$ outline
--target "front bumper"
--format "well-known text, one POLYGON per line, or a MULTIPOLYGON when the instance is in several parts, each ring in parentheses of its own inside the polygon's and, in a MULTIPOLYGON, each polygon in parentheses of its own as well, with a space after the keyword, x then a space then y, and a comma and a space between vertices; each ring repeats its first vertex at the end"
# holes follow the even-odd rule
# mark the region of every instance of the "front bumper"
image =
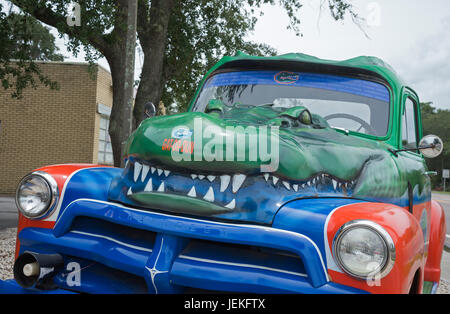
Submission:
MULTIPOLYGON (((330 282, 322 255, 314 242, 306 236, 298 233, 262 226, 227 223, 183 217, 136 209, 109 202, 87 199, 80 199, 71 203, 60 216, 53 229, 25 228, 19 233, 20 253, 31 251, 45 254, 58 253, 65 258, 65 269, 54 277, 54 281, 62 289, 53 292, 66 291, 101 293, 188 293, 194 290, 241 292, 248 293, 365 293, 364 291, 330 282)), ((0 283, 0 292, 22 292, 12 281, 0 283)))

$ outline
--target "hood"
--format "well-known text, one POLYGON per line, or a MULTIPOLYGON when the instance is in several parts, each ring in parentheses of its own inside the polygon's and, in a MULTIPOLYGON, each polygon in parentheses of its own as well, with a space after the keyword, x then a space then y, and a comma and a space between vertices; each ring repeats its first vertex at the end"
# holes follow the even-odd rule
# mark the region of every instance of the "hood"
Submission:
POLYGON ((150 118, 144 121, 128 140, 126 151, 126 165, 121 175, 113 180, 109 193, 109 199, 130 205, 175 213, 267 224, 271 223, 277 210, 288 201, 308 197, 363 197, 369 195, 372 180, 394 182, 398 173, 384 143, 344 134, 330 128, 324 120, 317 116, 311 116, 304 107, 291 108, 288 112, 270 106, 250 107, 241 106, 227 107, 211 102, 205 113, 193 112, 150 118))

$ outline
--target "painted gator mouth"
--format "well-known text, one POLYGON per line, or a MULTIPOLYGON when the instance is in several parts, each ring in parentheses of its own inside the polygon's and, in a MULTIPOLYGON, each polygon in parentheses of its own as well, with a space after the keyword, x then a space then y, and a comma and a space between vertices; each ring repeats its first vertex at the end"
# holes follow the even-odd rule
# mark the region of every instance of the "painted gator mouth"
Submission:
POLYGON ((264 207, 278 208, 284 203, 295 198, 325 196, 341 196, 350 197, 358 180, 343 180, 326 173, 318 173, 304 180, 286 180, 280 177, 275 173, 268 173, 250 174, 195 171, 190 172, 169 169, 165 166, 151 163, 131 156, 127 161, 122 178, 123 185, 122 191, 126 192, 126 197, 143 207, 180 213, 202 215, 217 215, 236 211, 247 212, 264 207))

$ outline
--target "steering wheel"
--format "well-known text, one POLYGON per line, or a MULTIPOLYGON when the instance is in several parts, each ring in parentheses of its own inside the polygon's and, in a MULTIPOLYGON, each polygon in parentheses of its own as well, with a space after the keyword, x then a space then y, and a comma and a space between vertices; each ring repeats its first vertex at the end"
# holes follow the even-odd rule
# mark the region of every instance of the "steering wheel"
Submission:
POLYGON ((358 117, 350 114, 342 113, 338 113, 336 114, 332 114, 325 117, 324 118, 326 121, 337 118, 342 118, 351 120, 356 122, 360 124, 361 126, 355 131, 358 132, 362 128, 363 128, 367 131, 372 134, 376 134, 376 131, 372 128, 370 124, 358 117))

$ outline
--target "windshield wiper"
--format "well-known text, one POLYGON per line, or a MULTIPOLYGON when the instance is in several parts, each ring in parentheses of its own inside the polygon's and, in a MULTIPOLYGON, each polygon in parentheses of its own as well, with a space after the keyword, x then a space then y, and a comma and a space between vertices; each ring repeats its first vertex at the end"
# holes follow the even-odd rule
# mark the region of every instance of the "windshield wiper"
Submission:
POLYGON ((346 135, 348 135, 350 131, 347 129, 339 127, 331 127, 334 129, 340 130, 345 132, 346 135))

